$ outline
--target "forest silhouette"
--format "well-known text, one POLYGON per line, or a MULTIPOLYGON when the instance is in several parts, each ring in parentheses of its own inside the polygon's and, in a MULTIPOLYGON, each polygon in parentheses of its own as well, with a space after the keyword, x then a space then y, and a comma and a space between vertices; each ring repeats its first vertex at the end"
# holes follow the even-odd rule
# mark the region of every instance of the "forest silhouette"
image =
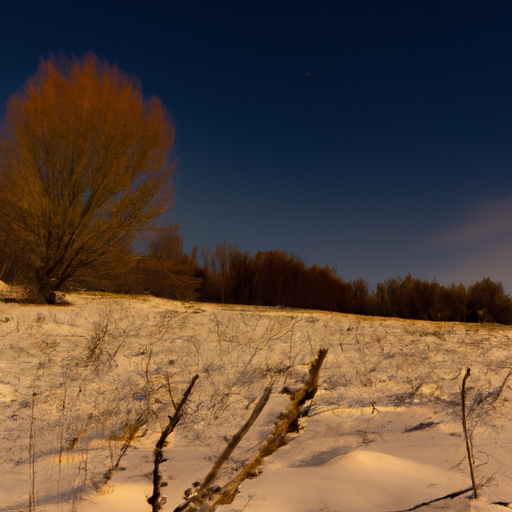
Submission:
MULTIPOLYGON (((145 294, 177 300, 278 307, 312 309, 363 315, 450 322, 482 322, 512 324, 512 300, 506 293, 501 283, 485 278, 469 286, 460 283, 446 286, 437 282, 418 279, 410 275, 392 278, 378 283, 374 291, 363 278, 352 281, 345 281, 333 267, 316 265, 308 266, 296 255, 281 251, 261 251, 253 255, 225 242, 213 248, 203 247, 199 258, 197 246, 188 255, 183 249, 183 237, 176 222, 155 232, 144 254, 125 248, 117 254, 116 264, 103 273, 95 267, 82 273, 78 279, 69 281, 62 291, 89 290, 129 294, 145 294)), ((24 283, 23 254, 8 254, 12 248, 4 247, 0 254, 0 263, 3 269, 2 279, 11 283, 24 283)))

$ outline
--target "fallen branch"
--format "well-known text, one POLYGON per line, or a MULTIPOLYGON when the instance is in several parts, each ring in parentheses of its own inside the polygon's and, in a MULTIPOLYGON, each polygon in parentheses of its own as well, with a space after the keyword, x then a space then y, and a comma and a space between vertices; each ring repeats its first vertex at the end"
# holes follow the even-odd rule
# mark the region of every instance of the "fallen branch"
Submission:
POLYGON ((403 432, 406 433, 414 432, 431 428, 439 424, 439 422, 436 422, 430 421, 428 422, 421 422, 417 425, 405 428, 403 432))
POLYGON ((473 486, 465 489, 451 493, 441 497, 418 504, 410 508, 391 512, 410 512, 431 504, 437 502, 448 499, 453 499, 457 497, 467 493, 473 490, 473 486))
POLYGON ((285 411, 279 416, 270 435, 267 438, 256 455, 242 470, 237 476, 221 488, 217 494, 220 495, 216 500, 205 512, 214 512, 219 505, 232 503, 242 482, 253 475, 257 474, 257 470, 262 463, 264 459, 271 455, 281 447, 287 444, 286 436, 289 432, 296 431, 299 417, 306 401, 312 400, 317 392, 318 386, 319 373, 328 351, 327 349, 320 349, 316 359, 311 363, 308 378, 306 382, 295 394, 292 401, 285 411))
POLYGON ((167 444, 167 438, 173 431, 179 422, 183 415, 185 405, 199 376, 196 374, 192 379, 188 387, 184 393, 178 406, 176 407, 174 416, 169 416, 169 422, 161 434, 154 451, 153 487, 153 494, 146 500, 152 507, 152 512, 156 512, 160 511, 167 501, 166 497, 161 495, 160 488, 167 486, 167 482, 163 480, 160 470, 161 463, 165 462, 163 454, 163 450, 167 444))
POLYGON ((272 385, 269 385, 264 391, 257 403, 249 419, 238 432, 234 435, 217 461, 210 472, 205 478, 200 488, 198 495, 201 496, 202 492, 206 490, 213 482, 218 475, 225 462, 247 433, 261 413, 268 401, 272 390, 272 385))
POLYGON ((272 389, 272 385, 269 385, 264 391, 256 404, 250 417, 238 432, 233 436, 224 450, 217 460, 212 468, 201 484, 194 489, 194 492, 189 499, 175 509, 174 512, 181 512, 191 508, 195 505, 200 505, 211 495, 210 486, 214 482, 226 461, 250 429, 263 410, 269 399, 272 389))

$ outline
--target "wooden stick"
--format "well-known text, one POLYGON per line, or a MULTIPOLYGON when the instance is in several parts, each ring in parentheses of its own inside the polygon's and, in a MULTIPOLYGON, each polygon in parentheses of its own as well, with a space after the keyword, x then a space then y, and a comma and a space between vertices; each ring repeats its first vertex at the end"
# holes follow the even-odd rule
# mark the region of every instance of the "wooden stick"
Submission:
POLYGON ((462 424, 465 440, 467 455, 470 471, 472 485, 473 491, 473 497, 475 500, 478 496, 477 486, 476 481, 474 467, 474 461, 472 451, 470 438, 467 427, 466 407, 465 400, 465 388, 466 382, 470 375, 470 368, 467 368, 466 373, 462 381, 461 394, 462 422, 462 424))

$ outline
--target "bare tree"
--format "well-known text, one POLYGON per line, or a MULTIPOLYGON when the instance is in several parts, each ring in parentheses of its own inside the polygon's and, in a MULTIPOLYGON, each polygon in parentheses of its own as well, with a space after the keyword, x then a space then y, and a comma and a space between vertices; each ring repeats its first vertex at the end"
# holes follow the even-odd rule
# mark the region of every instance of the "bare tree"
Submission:
POLYGON ((90 54, 82 58, 57 58, 42 59, 38 70, 21 89, 10 97, 0 137, 0 237, 20 241, 29 257, 29 265, 39 295, 50 302, 63 284, 79 275, 85 269, 113 260, 117 248, 129 245, 148 224, 170 207, 173 167, 169 159, 174 136, 173 125, 158 98, 144 99, 138 80, 90 54))
POLYGON ((184 255, 184 238, 180 231, 180 226, 177 221, 173 221, 166 226, 157 230, 149 246, 149 253, 152 258, 163 263, 173 265, 181 265, 184 255))

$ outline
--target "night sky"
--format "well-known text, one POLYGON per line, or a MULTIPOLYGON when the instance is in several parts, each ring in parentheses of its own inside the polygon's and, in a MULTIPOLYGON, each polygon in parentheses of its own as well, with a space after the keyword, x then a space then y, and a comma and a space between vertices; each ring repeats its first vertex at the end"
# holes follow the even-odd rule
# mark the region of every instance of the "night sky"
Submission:
POLYGON ((145 96, 159 96, 175 122, 177 167, 175 205, 168 217, 181 225, 187 251, 195 244, 215 246, 225 240, 245 251, 280 250, 296 253, 307 263, 334 266, 345 280, 364 278, 373 286, 379 281, 407 274, 445 284, 463 282, 466 286, 486 276, 500 282, 512 293, 512 2, 508 0, 427 0, 195 1, 16 1, 2 2, 0 13, 0 115, 8 98, 37 70, 39 59, 58 53, 80 55, 91 52, 140 79, 145 96))

